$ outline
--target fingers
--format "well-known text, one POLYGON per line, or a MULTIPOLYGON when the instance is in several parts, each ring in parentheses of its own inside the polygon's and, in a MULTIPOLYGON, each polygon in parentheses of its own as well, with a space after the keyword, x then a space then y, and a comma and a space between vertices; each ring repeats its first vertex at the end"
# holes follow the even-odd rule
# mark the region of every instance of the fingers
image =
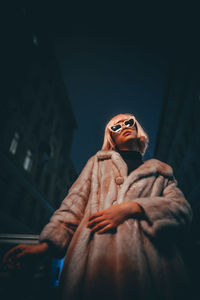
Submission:
POLYGON ((104 221, 99 223, 91 229, 91 232, 97 232, 108 225, 109 224, 108 221, 104 221))
POLYGON ((7 262, 17 254, 21 252, 22 250, 22 246, 20 245, 15 246, 17 247, 12 248, 4 255, 3 260, 3 264, 5 264, 7 262))
POLYGON ((36 245, 31 245, 21 244, 23 245, 18 245, 15 247, 11 249, 4 255, 3 260, 4 268, 8 270, 18 270, 23 269, 26 265, 27 262, 29 264, 35 262, 34 256, 35 258, 36 256, 34 255, 38 253, 37 252, 34 247, 36 247, 36 245))
POLYGON ((98 211, 100 212, 95 213, 89 217, 89 221, 93 220, 95 218, 99 217, 103 215, 103 211, 98 211))
POLYGON ((92 227, 94 226, 98 223, 105 220, 104 219, 103 217, 97 217, 92 220, 88 222, 87 227, 93 228, 92 227))
POLYGON ((13 263, 6 264, 4 267, 5 270, 17 270, 21 269, 21 263, 17 262, 13 262, 13 263))
POLYGON ((113 220, 114 219, 109 209, 105 209, 107 210, 102 210, 96 213, 95 213, 91 216, 90 217, 88 221, 87 227, 89 227, 92 233, 96 232, 99 234, 106 232, 111 229, 116 228, 116 227, 118 223, 113 220))
POLYGON ((15 256, 15 260, 19 260, 27 254, 27 252, 25 250, 19 253, 15 256))
POLYGON ((113 229, 113 225, 112 224, 108 224, 108 225, 104 227, 100 230, 99 229, 98 234, 101 234, 106 232, 112 229, 113 229))

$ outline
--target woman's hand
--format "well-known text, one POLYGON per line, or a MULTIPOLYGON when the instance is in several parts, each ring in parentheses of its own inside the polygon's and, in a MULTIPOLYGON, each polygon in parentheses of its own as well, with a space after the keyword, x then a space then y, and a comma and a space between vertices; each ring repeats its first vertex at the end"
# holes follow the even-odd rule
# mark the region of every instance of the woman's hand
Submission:
POLYGON ((12 248, 4 255, 3 260, 3 264, 8 266, 7 267, 10 269, 16 269, 21 267, 21 263, 28 259, 32 259, 34 258, 36 259, 46 254, 48 254, 47 253, 49 249, 49 245, 45 242, 43 242, 43 243, 35 245, 20 244, 12 248))
POLYGON ((91 232, 96 232, 99 234, 103 233, 115 228, 120 224, 130 217, 134 217, 139 216, 142 212, 142 210, 140 206, 135 202, 126 202, 119 204, 113 205, 107 209, 99 211, 91 216, 90 216, 87 227, 91 228, 91 232))

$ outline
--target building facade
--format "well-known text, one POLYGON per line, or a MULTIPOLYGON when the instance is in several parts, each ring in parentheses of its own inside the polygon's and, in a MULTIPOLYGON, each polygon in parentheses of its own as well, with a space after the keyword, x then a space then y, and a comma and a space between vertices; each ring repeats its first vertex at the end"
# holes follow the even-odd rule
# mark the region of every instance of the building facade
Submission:
POLYGON ((172 166, 179 185, 194 209, 198 208, 200 205, 199 197, 200 185, 200 164, 199 160, 200 140, 200 71, 193 65, 186 66, 183 64, 174 68, 168 83, 168 87, 165 96, 156 145, 155 152, 155 157, 166 162, 172 166))
POLYGON ((0 208, 0 233, 16 233, 39 234, 42 228, 48 221, 54 210, 59 207, 61 202, 77 176, 70 155, 71 145, 74 131, 77 126, 56 58, 53 45, 43 29, 37 27, 33 17, 27 9, 19 5, 9 12, 5 21, 6 34, 3 38, 2 44, 4 48, 2 68, 3 87, 0 92, 1 96, 0 125, 1 144, 0 151, 0 163, 1 167, 0 176, 1 195, 0 208))
POLYGON ((193 213, 193 221, 189 232, 181 242, 181 247, 184 259, 187 266, 192 286, 191 295, 196 295, 198 300, 200 296, 199 283, 200 255, 200 165, 199 155, 200 151, 200 74, 199 63, 195 62, 190 64, 185 64, 175 65, 168 82, 168 85, 163 103, 163 106, 155 151, 155 157, 167 163, 173 167, 174 173, 180 188, 191 205, 193 213))

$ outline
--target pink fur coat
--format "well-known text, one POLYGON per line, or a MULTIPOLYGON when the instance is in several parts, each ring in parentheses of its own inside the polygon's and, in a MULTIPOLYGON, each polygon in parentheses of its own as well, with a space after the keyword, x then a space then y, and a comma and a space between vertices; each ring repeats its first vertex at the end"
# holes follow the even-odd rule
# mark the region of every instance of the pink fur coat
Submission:
POLYGON ((78 178, 69 190, 68 194, 41 233, 40 240, 51 243, 56 255, 66 255, 60 282, 62 300, 118 299, 122 300, 133 299, 173 300, 182 299, 187 295, 187 276, 182 258, 176 240, 188 230, 192 219, 191 207, 178 187, 170 166, 156 159, 149 159, 127 176, 127 166, 118 152, 110 150, 105 152, 101 150, 89 159, 78 178), (135 201, 143 207, 146 216, 140 219, 130 218, 117 227, 117 231, 101 234, 92 234, 87 226, 87 222, 90 215, 100 210, 125 201, 135 201))

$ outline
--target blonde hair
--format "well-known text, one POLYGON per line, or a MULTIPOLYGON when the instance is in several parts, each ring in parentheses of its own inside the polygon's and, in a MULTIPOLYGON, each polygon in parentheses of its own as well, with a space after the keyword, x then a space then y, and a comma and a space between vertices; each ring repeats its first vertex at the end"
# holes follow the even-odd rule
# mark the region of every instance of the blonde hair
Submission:
POLYGON ((149 140, 147 133, 145 132, 139 123, 136 119, 134 115, 127 113, 124 114, 119 114, 113 117, 107 124, 105 128, 104 141, 101 150, 115 150, 116 152, 116 146, 117 146, 112 138, 110 129, 108 128, 111 126, 115 125, 118 121, 122 119, 126 119, 132 117, 134 118, 136 123, 137 129, 137 135, 138 141, 139 151, 143 156, 148 146, 149 140))

